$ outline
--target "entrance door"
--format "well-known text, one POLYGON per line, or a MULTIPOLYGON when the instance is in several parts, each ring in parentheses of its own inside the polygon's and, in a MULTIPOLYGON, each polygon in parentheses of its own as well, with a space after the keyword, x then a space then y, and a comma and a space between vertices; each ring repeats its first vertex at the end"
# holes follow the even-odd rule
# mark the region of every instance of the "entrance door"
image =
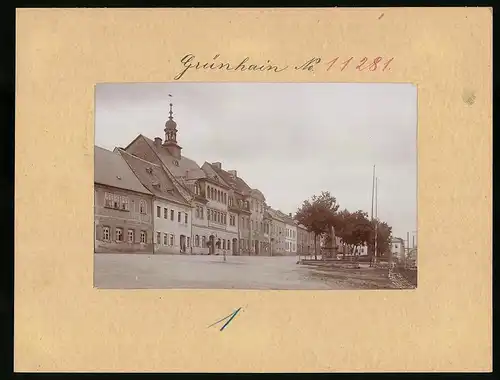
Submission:
POLYGON ((180 249, 181 253, 185 253, 186 251, 186 236, 184 235, 180 235, 180 249))

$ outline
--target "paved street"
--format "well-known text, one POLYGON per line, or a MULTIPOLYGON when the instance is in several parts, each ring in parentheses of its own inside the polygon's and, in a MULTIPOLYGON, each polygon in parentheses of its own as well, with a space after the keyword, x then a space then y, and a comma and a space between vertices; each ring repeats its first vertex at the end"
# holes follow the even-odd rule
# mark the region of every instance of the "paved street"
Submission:
POLYGON ((228 256, 225 263, 222 256, 118 254, 94 254, 95 263, 94 286, 98 288, 127 289, 154 289, 177 288, 204 289, 260 289, 289 290, 308 289, 312 290, 331 289, 360 289, 393 288, 386 274, 373 270, 331 270, 315 268, 303 265, 296 265, 297 257, 264 257, 228 256))

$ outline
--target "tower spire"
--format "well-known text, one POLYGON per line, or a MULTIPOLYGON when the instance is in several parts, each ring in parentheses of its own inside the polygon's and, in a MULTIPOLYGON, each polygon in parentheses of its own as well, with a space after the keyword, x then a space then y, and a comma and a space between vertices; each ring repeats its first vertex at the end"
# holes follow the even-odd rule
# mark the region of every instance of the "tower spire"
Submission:
POLYGON ((170 103, 169 118, 171 120, 173 120, 173 113, 172 109, 173 105, 174 104, 170 103))

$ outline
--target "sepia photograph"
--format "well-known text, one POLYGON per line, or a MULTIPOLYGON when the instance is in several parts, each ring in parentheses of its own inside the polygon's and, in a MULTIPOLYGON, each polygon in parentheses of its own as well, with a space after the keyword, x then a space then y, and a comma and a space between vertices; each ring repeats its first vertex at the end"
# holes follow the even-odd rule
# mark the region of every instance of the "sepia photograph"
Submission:
POLYGON ((104 289, 225 289, 302 290, 413 289, 417 287, 418 258, 417 203, 417 89, 415 85, 403 83, 99 83, 95 87, 94 208, 94 287, 104 289))

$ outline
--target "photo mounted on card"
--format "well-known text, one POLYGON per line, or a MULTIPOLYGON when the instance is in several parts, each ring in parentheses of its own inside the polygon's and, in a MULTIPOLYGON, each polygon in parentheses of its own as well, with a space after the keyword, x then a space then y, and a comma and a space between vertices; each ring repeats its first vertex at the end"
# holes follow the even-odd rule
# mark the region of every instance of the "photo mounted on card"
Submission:
MULTIPOLYGON (((95 254, 94 258, 95 286, 99 288, 183 288, 206 289, 398 289, 416 287, 417 273, 417 180, 417 87, 411 84, 365 83, 108 83, 96 85, 94 170, 95 254)), ((231 69, 230 63, 214 64, 216 68, 231 69)), ((240 63, 234 70, 244 70, 248 64, 240 63)))
POLYGON ((491 275, 492 35, 491 8, 404 8, 334 9, 18 9, 16 31, 15 370, 21 372, 350 372, 490 371, 492 367, 491 275))

